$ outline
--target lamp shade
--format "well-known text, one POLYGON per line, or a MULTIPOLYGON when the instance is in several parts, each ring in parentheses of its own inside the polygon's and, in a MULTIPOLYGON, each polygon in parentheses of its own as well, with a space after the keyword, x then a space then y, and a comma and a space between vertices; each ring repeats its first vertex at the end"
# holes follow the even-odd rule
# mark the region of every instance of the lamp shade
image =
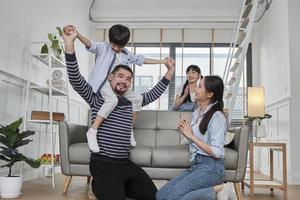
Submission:
POLYGON ((248 117, 264 117, 265 115, 265 96, 264 87, 248 87, 248 117))

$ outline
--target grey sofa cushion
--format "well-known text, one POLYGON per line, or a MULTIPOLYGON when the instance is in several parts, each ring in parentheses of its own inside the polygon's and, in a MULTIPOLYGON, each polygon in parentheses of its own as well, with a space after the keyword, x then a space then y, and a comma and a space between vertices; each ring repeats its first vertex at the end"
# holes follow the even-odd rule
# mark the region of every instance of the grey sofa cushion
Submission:
POLYGON ((189 162, 190 154, 187 145, 167 145, 165 146, 159 146, 153 149, 152 160, 152 167, 157 167, 157 168, 161 167, 178 168, 183 168, 190 167, 190 160, 189 162))
POLYGON ((130 160, 134 162, 136 164, 142 167, 150 167, 151 165, 152 148, 150 147, 144 146, 140 146, 138 145, 132 149, 130 153, 130 160))
POLYGON ((87 143, 77 143, 69 146, 69 162, 73 164, 89 164, 90 158, 90 152, 87 143))
POLYGON ((236 150, 228 148, 225 147, 225 168, 229 170, 236 170, 238 166, 238 161, 237 163, 238 157, 238 152, 236 150))

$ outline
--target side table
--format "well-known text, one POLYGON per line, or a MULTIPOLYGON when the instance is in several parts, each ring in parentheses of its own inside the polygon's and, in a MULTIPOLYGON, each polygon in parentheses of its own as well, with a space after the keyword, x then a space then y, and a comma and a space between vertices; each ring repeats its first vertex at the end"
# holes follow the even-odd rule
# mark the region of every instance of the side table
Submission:
POLYGON ((274 189, 279 189, 283 190, 283 199, 286 200, 287 198, 287 171, 286 148, 286 144, 284 143, 274 143, 260 142, 256 142, 254 143, 250 143, 249 146, 250 168, 250 179, 248 180, 244 180, 243 184, 250 188, 250 196, 253 196, 255 187, 260 188, 270 188, 271 192, 274 189), (269 179, 267 180, 255 180, 254 177, 254 147, 269 148, 270 154, 270 172, 269 179), (274 180, 274 170, 273 155, 274 151, 278 151, 282 153, 282 155, 283 173, 282 171, 283 178, 281 182, 274 180))

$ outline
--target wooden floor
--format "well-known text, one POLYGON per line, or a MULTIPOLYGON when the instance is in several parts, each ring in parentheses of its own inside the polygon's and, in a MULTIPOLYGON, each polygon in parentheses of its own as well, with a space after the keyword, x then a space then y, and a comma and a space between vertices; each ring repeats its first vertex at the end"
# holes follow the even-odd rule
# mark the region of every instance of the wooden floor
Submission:
MULTIPOLYGON (((16 199, 25 200, 89 200, 88 196, 88 192, 89 186, 86 182, 86 178, 82 177, 73 177, 72 181, 70 185, 69 191, 67 195, 62 195, 64 180, 64 176, 60 175, 56 175, 56 185, 55 189, 52 188, 51 183, 51 178, 40 178, 35 180, 24 182, 23 186, 22 195, 16 199)), ((276 190, 272 193, 267 189, 255 189, 255 193, 254 197, 250 197, 248 188, 245 188, 243 195, 245 200, 282 200, 282 193, 280 190, 276 190)), ((288 200, 300 200, 300 185, 298 186, 288 186, 288 200)), ((159 188, 165 182, 156 182, 159 188)))

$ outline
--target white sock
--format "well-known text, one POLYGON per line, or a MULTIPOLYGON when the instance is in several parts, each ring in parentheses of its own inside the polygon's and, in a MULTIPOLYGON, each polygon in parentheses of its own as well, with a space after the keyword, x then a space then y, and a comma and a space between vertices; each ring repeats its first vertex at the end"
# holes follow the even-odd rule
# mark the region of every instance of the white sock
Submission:
POLYGON ((89 148, 92 152, 98 152, 100 151, 97 140, 97 130, 93 128, 91 128, 87 131, 86 135, 89 148))
POLYGON ((134 146, 132 147, 136 146, 136 142, 134 136, 133 131, 131 131, 131 135, 130 142, 131 146, 134 146))

